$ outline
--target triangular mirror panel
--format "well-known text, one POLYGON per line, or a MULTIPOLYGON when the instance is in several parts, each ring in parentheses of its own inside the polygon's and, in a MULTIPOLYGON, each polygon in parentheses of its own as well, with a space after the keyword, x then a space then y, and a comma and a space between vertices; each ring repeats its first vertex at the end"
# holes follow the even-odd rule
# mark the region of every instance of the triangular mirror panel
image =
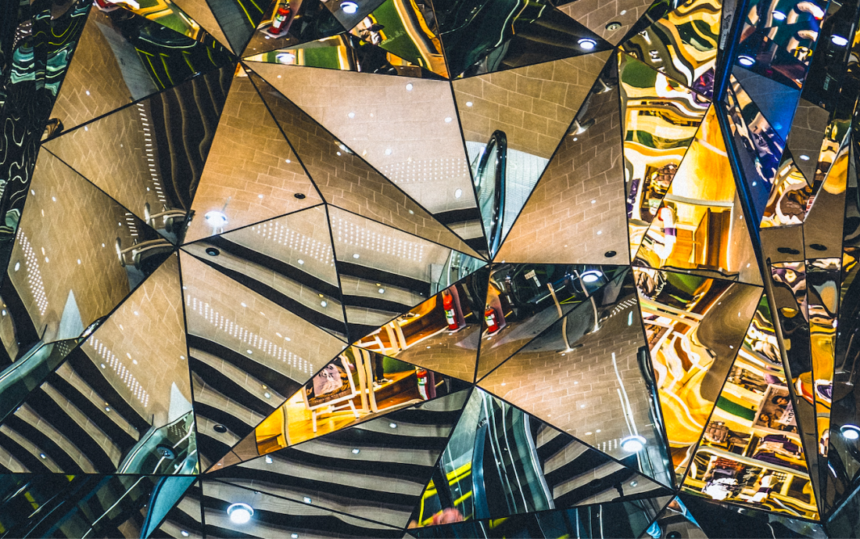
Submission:
POLYGON ((195 78, 127 107, 50 140, 45 147, 172 242, 176 244, 185 226, 185 220, 204 167, 234 71, 231 65, 195 78))

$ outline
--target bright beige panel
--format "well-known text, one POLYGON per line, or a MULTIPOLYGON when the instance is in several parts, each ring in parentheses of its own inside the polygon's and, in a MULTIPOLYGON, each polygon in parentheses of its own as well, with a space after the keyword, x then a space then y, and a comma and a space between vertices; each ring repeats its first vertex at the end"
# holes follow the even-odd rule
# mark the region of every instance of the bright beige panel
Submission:
POLYGON ((98 329, 81 347, 96 365, 104 364, 103 374, 123 399, 142 417, 150 419, 154 426, 160 427, 177 418, 169 417, 171 407, 185 411, 190 410, 192 401, 179 274, 178 260, 175 254, 169 257, 98 329), (171 394, 174 385, 182 397, 171 394), (183 398, 185 402, 173 402, 183 398))
POLYGON ((248 78, 241 70, 234 79, 192 206, 195 214, 186 235, 186 241, 192 241, 302 209, 320 203, 321 199, 248 78), (210 211, 223 212, 228 223, 222 227, 211 226, 204 217, 210 211))
POLYGON ((594 121, 582 134, 573 129, 565 137, 499 251, 494 259, 507 262, 628 264, 624 181, 617 88, 609 92, 593 94, 588 100, 577 118, 582 126, 594 121), (612 251, 616 252, 615 256, 606 256, 612 251))
POLYGON ((609 51, 456 80, 453 85, 465 140, 485 144, 495 130, 502 130, 506 133, 509 149, 520 151, 546 159, 550 158, 611 54, 609 51))
POLYGON ((376 75, 365 73, 320 69, 305 69, 268 63, 259 63, 252 66, 258 74, 317 121, 431 213, 476 207, 467 160, 459 128, 450 84, 446 81, 376 75))

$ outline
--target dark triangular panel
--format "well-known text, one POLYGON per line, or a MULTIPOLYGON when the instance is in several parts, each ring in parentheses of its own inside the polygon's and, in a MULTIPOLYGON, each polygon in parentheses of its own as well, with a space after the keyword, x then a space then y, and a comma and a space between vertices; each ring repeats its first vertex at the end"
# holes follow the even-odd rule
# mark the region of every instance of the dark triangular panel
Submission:
POLYGON ((370 74, 391 75, 436 80, 445 80, 442 76, 436 74, 415 63, 406 60, 361 38, 348 33, 344 33, 311 42, 268 51, 244 58, 245 62, 271 63, 292 66, 310 67, 334 70, 358 72, 370 74))
POLYGON ((762 293, 761 288, 744 284, 705 278, 694 275, 634 268, 647 341, 669 440, 673 464, 679 477, 683 477, 704 428, 719 398, 721 389, 742 344, 762 293))
POLYGON ((559 10, 577 21, 610 43, 616 45, 625 35, 632 25, 638 21, 647 11, 653 2, 649 0, 613 0, 608 2, 590 2, 576 1, 570 2, 556 1, 559 10))
POLYGON ((311 537, 323 539, 338 539, 346 537, 363 537, 379 539, 400 539, 404 533, 401 529, 313 506, 313 498, 307 497, 302 501, 295 501, 254 490, 247 489, 219 481, 202 480, 205 537, 211 539, 231 539, 239 536, 278 539, 290 537, 311 537), (227 512, 236 503, 244 504, 253 510, 253 514, 247 522, 236 523, 227 512))
POLYGON ((343 142, 336 138, 264 80, 252 72, 251 77, 298 156, 325 200, 331 204, 425 239, 460 251, 470 255, 478 255, 457 236, 436 220, 422 207, 410 198, 393 183, 380 174, 343 142))
POLYGON ((122 106, 178 84, 199 74, 230 65, 233 61, 228 52, 215 42, 209 45, 194 40, 148 19, 122 10, 106 12, 93 7, 90 12, 79 44, 51 114, 66 129, 79 125, 122 106))
POLYGON ((800 99, 786 142, 786 149, 791 152, 796 164, 803 173, 808 183, 812 185, 818 160, 818 156, 828 123, 829 116, 827 111, 803 99, 800 99))
POLYGON ((469 239, 461 230, 479 219, 469 168, 457 118, 457 108, 448 82, 407 77, 383 77, 367 73, 332 70, 302 69, 267 63, 252 64, 255 72, 313 118, 439 220, 469 239))
POLYGON ((635 255, 650 224, 654 219, 673 178, 692 143, 710 105, 710 101, 628 54, 619 54, 619 67, 624 148, 624 171, 627 200, 627 210, 631 256, 635 255))
MULTIPOLYGON (((231 49, 236 55, 240 54, 247 44, 254 31, 264 18, 272 19, 276 14, 279 7, 286 7, 289 12, 289 3, 276 0, 271 1, 265 0, 206 0, 207 3, 228 41, 231 49)), ((300 7, 303 2, 299 2, 300 7)))
POLYGON ((12 476, 3 476, 1 481, 3 500, 0 504, 0 520, 7 535, 17 537, 44 537, 51 536, 74 537, 164 537, 157 533, 153 534, 150 523, 161 519, 194 480, 190 477, 162 477, 151 475, 95 475, 23 474, 12 476))
MULTIPOLYGON (((506 235, 494 259, 509 262, 552 263, 625 263, 629 261, 627 250, 628 239, 624 207, 625 203, 624 172, 621 134, 617 128, 619 117, 617 83, 609 77, 602 77, 593 88, 566 132, 533 191, 526 190, 518 205, 509 197, 501 232, 506 235)), ((514 161, 509 153, 507 160, 509 167, 514 161)))
POLYGON ((745 182, 752 199, 753 218, 759 223, 765 211, 772 191, 785 143, 779 134, 772 126, 754 101, 749 96, 736 78, 731 76, 725 99, 725 108, 728 122, 734 143, 734 151, 738 158, 742 176, 741 181, 745 182))
POLYGON ((314 207, 186 245, 182 248, 204 262, 289 311, 345 340, 347 336, 338 275, 336 270, 326 210, 322 204, 314 207))
POLYGON ((612 537, 625 538, 638 537, 649 528, 650 524, 671 498, 667 496, 663 496, 632 501, 583 506, 565 510, 556 510, 520 515, 502 519, 461 522, 454 519, 439 522, 451 525, 409 529, 410 534, 418 539, 452 539, 466 537, 496 538, 500 539, 508 537, 551 538, 563 537, 594 538, 612 537))
POLYGON ((242 57, 254 56, 276 50, 325 39, 345 32, 346 30, 323 2, 313 1, 298 2, 291 5, 274 0, 268 5, 265 16, 250 36, 250 40, 245 39, 246 43, 242 57))
POLYGON ((49 341, 79 337, 89 325, 107 315, 165 260, 174 247, 156 232, 49 152, 45 151, 39 154, 30 191, 12 252, 4 294, 17 303, 16 316, 21 318, 19 324, 26 328, 25 316, 29 316, 40 340, 49 341))
POLYGON ((683 483, 684 491, 701 496, 754 508, 766 503, 771 511, 813 519, 819 514, 788 385, 767 298, 763 296, 710 417, 683 483))
POLYGON ((330 205, 328 210, 334 244, 335 258, 343 292, 347 321, 354 330, 350 335, 352 341, 364 337, 367 332, 382 326, 394 318, 405 313, 449 285, 465 277, 484 265, 483 261, 330 205))
POLYGON ((147 537, 154 539, 203 539, 202 506, 202 491, 199 481, 189 487, 175 505, 169 509, 160 521, 155 521, 155 527, 147 537))
POLYGON ((1 426, 15 442, 42 458, 51 471, 70 473, 112 473, 137 474, 147 471, 168 474, 190 475, 198 472, 195 430, 180 293, 179 274, 176 256, 172 256, 159 268, 70 355, 68 360, 41 385, 1 426), (150 331, 156 332, 161 338, 152 341, 150 331))
POLYGON ((794 114, 800 98, 800 92, 736 65, 732 70, 732 76, 737 79, 744 91, 760 110, 763 115, 782 140, 785 140, 792 125, 794 114))
POLYGON ((482 339, 476 379, 482 378, 504 361, 566 315, 573 309, 584 303, 590 303, 590 295, 597 293, 627 270, 624 266, 563 265, 559 264, 495 264, 490 269, 490 285, 487 290, 482 339))
POLYGON ((237 51, 233 49, 227 36, 216 19, 210 6, 208 0, 172 0, 173 4, 177 6, 199 25, 203 29, 210 34, 221 44, 236 54, 242 51, 237 51))
POLYGON ((475 15, 467 15, 469 8, 454 0, 441 0, 433 3, 451 78, 466 77, 532 65, 610 49, 611 45, 584 26, 570 18, 548 3, 530 3, 520 0, 507 4, 499 0, 487 0, 481 3, 475 15))
MULTIPOLYGON (((375 329, 358 341, 354 345, 373 351, 462 380, 472 382, 475 375, 479 344, 484 324, 486 291, 490 272, 488 268, 481 268, 464 278, 449 285, 433 296, 387 324, 375 329)), ((375 291, 389 293, 393 290, 389 286, 375 291)), ((344 275, 341 280, 349 281, 351 277, 344 275)))
MULTIPOLYGON (((450 395, 470 386, 464 382, 373 352, 356 347, 352 347, 333 359, 310 380, 267 417, 243 439, 234 445, 231 451, 211 467, 210 472, 216 472, 242 462, 328 435, 419 404, 436 399, 444 401, 437 406, 447 407, 446 402, 459 402, 462 406, 463 398, 450 395)), ((387 429, 399 429, 397 422, 383 423, 387 429)), ((396 432, 401 434, 410 432, 402 429, 396 432)))
POLYGON ((556 323, 479 382, 481 388, 500 397, 627 466, 665 485, 672 485, 671 474, 659 418, 659 405, 647 365, 633 274, 628 270, 592 294, 556 323), (603 372, 596 378, 584 373, 603 372))
POLYGON ((519 409, 479 389, 474 391, 423 493, 411 520, 420 527, 436 526, 454 513, 457 518, 469 521, 505 518, 526 513, 634 499, 665 494, 667 489, 519 409), (511 476, 518 479, 510 483, 511 476))
POLYGON ((709 539, 695 518, 680 498, 676 497, 666 506, 639 539, 651 539, 655 537, 674 537, 680 539, 709 539))
POLYGON ((175 244, 185 225, 185 219, 204 166, 235 69, 230 65, 198 77, 115 112, 49 141, 46 148, 175 244))
POLYGON ((860 491, 855 490, 845 502, 830 517, 826 525, 826 528, 831 537, 841 537, 855 539, 860 536, 857 531, 860 530, 860 491))
POLYGON ((697 135, 676 172, 659 208, 644 237, 635 258, 635 264, 657 269, 683 270, 709 277, 731 279, 757 284, 761 282, 749 229, 745 221, 737 188, 734 181, 726 146, 713 106, 705 117, 697 135), (724 178, 724 181, 714 182, 710 178, 724 178))
POLYGON ((256 459, 212 473, 211 477, 239 486, 298 501, 310 497, 314 506, 337 511, 400 528, 408 524, 413 508, 420 502, 424 486, 435 472, 436 464, 460 417, 470 391, 461 391, 451 395, 387 414, 294 447, 285 448, 256 459))
POLYGON ((184 241, 193 241, 313 206, 321 202, 318 192, 308 177, 244 70, 240 67, 232 82, 221 119, 212 141, 212 147, 194 194, 192 209, 194 213, 184 241))
POLYGON ((621 44, 622 50, 688 87, 707 98, 712 98, 715 75, 715 68, 723 2, 711 0, 693 0, 682 5, 664 15, 649 26, 640 30, 637 34, 628 33, 628 40, 621 44))
POLYGON ((375 45, 405 60, 446 78, 451 74, 446 64, 438 34, 437 21, 433 7, 428 3, 406 3, 395 0, 384 0, 368 15, 351 28, 350 33, 368 44, 375 45))
MULTIPOLYGON (((710 503, 697 496, 682 494, 679 498, 691 514, 695 516, 697 522, 703 531, 710 537, 736 537, 746 539, 755 539, 769 536, 790 539, 826 539, 828 535, 821 524, 800 518, 793 518, 767 511, 768 507, 762 505, 760 509, 749 509, 727 504, 710 503)), ((830 535, 830 537, 841 537, 838 535, 830 535)))

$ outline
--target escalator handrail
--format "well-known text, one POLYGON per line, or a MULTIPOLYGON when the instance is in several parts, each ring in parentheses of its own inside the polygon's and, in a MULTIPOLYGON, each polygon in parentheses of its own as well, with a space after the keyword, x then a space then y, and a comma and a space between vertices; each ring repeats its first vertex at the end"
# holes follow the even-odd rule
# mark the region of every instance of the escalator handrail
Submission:
MULTIPOLYGON (((501 239, 505 201, 507 136, 502 130, 496 130, 492 134, 479 161, 476 177, 483 180, 483 174, 489 162, 489 157, 495 144, 498 149, 498 164, 496 168, 493 210, 493 226, 489 232, 488 245, 491 253, 495 253, 498 249, 501 239)), ((475 187, 480 187, 479 181, 475 187)))

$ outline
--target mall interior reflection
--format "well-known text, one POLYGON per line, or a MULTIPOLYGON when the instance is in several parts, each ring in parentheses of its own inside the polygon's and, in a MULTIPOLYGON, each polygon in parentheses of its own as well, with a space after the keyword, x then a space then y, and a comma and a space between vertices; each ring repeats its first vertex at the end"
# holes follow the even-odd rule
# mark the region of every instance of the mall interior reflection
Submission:
POLYGON ((237 538, 799 538, 860 537, 860 196, 860 1, 850 0, 59 0, 6 5, 0 31, 0 535, 6 537, 237 538))

